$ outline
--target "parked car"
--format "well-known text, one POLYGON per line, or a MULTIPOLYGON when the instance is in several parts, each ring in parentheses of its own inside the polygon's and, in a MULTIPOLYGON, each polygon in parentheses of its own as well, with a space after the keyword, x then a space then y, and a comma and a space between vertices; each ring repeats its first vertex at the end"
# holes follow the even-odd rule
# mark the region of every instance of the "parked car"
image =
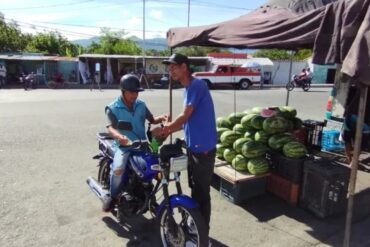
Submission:
POLYGON ((211 71, 203 72, 199 72, 193 73, 193 76, 197 78, 202 79, 207 82, 210 89, 215 85, 220 84, 232 84, 236 86, 241 89, 247 89, 253 84, 260 84, 261 78, 260 71, 247 68, 239 66, 227 65, 215 65, 211 71))

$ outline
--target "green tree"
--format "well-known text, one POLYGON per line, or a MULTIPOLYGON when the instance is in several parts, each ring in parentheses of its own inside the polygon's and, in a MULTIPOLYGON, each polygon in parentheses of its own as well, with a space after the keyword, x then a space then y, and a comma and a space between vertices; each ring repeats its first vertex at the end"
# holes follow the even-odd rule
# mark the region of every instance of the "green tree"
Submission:
POLYGON ((7 23, 6 23, 4 19, 4 15, 0 12, 0 52, 14 52, 21 51, 25 48, 27 41, 26 37, 23 35, 19 27, 15 22, 7 23))
POLYGON ((39 33, 35 35, 31 36, 25 50, 29 52, 35 52, 47 54, 50 54, 73 57, 78 55, 81 51, 81 47, 70 42, 59 33, 57 32, 50 32, 46 33, 39 33))
POLYGON ((101 28, 101 35, 99 43, 94 42, 87 47, 87 52, 91 53, 106 54, 119 54, 134 55, 141 54, 141 48, 137 45, 135 41, 123 38, 126 33, 123 31, 111 32, 109 28, 101 28))
MULTIPOLYGON (((265 57, 269 58, 273 60, 283 60, 290 59, 291 57, 290 53, 286 50, 276 49, 262 49, 253 53, 254 58, 255 57, 265 57)), ((312 54, 312 50, 308 49, 301 49, 294 53, 293 59, 296 60, 303 60, 308 58, 313 55, 312 54)))

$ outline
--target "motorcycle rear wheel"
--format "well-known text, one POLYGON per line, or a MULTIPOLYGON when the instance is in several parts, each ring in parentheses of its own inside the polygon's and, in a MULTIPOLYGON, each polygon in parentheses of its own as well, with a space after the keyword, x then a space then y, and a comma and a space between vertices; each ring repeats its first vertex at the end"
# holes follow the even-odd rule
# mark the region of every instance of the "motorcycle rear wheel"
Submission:
POLYGON ((163 246, 165 247, 180 246, 189 246, 189 244, 192 246, 208 246, 208 238, 205 224, 203 218, 200 213, 198 209, 192 209, 186 208, 180 205, 178 205, 173 208, 173 217, 174 221, 173 222, 166 207, 159 216, 159 229, 163 246))
POLYGON ((103 189, 109 189, 110 183, 110 163, 108 158, 103 158, 105 159, 100 160, 99 165, 98 177, 98 181, 102 186, 103 189))
POLYGON ((292 91, 294 88, 295 87, 293 82, 289 82, 286 84, 286 88, 288 91, 292 91))

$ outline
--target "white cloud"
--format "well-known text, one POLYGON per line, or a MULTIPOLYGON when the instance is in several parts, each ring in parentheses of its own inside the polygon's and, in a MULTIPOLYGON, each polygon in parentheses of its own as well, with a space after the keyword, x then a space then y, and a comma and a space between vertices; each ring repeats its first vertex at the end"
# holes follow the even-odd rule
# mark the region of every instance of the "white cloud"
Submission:
POLYGON ((163 12, 159 10, 151 10, 149 14, 149 16, 157 20, 162 20, 163 14, 163 12))

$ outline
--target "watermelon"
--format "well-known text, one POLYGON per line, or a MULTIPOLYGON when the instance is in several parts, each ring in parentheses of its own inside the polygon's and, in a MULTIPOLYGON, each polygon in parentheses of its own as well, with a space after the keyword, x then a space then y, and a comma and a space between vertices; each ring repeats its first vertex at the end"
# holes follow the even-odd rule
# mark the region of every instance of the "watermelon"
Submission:
POLYGON ((294 126, 293 128, 294 130, 302 128, 303 123, 301 119, 296 117, 290 120, 292 121, 294 126))
POLYGON ((256 129, 260 130, 263 129, 263 123, 265 119, 264 117, 257 115, 251 119, 251 126, 256 129))
POLYGON ((256 116, 258 115, 256 114, 249 114, 245 116, 241 119, 241 125, 242 123, 243 127, 248 128, 253 128, 253 126, 251 124, 251 120, 256 116))
POLYGON ((302 144, 298 142, 294 141, 295 142, 290 142, 286 143, 283 147, 283 152, 286 157, 293 158, 300 158, 306 156, 308 152, 307 151, 306 147, 302 144))
POLYGON ((292 119, 296 117, 297 113, 296 109, 292 107, 288 106, 281 106, 283 107, 279 107, 280 115, 287 119, 292 119))
POLYGON ((260 130, 261 131, 258 131, 255 133, 254 140, 257 141, 264 143, 266 143, 267 145, 268 141, 270 135, 268 134, 264 131, 260 130))
POLYGON ((223 154, 225 149, 228 148, 230 148, 222 144, 216 144, 216 157, 221 159, 225 159, 224 158, 223 154))
POLYGON ((233 159, 234 159, 237 154, 238 153, 234 152, 236 151, 230 148, 226 148, 224 151, 223 155, 224 159, 230 163, 231 163, 233 159))
POLYGON ((287 129, 288 125, 287 120, 282 117, 276 116, 274 117, 266 118, 263 123, 263 129, 266 133, 270 134, 281 133, 285 131, 287 129))
POLYGON ((244 143, 242 147, 242 154, 247 158, 254 158, 262 156, 267 152, 268 148, 266 145, 260 142, 254 141, 249 141, 245 143, 244 143))
POLYGON ((250 140, 254 140, 255 132, 254 130, 248 130, 244 133, 244 137, 250 139, 250 140))
POLYGON ((247 115, 248 115, 253 113, 251 109, 247 109, 244 111, 242 112, 245 113, 247 115))
POLYGON ((243 156, 239 154, 235 156, 235 157, 232 161, 232 166, 235 170, 240 171, 248 171, 248 159, 247 159, 243 156))
POLYGON ((243 135, 246 131, 246 130, 245 126, 244 128, 242 124, 235 124, 233 128, 233 131, 237 132, 243 135))
POLYGON ((277 114, 277 111, 273 109, 267 108, 263 108, 265 109, 262 109, 261 113, 260 113, 262 117, 266 118, 274 116, 277 114))
POLYGON ((244 138, 240 138, 236 140, 233 144, 233 148, 239 155, 241 152, 243 144, 251 140, 247 138, 242 137, 244 138))
POLYGON ((238 112, 234 112, 236 113, 232 113, 228 116, 228 120, 233 124, 237 124, 240 123, 240 122, 242 118, 243 117, 247 114, 246 113, 238 112))
POLYGON ((290 133, 286 133, 288 132, 284 133, 280 133, 272 136, 268 139, 268 144, 272 149, 277 150, 281 150, 286 143, 291 142, 295 140, 294 136, 290 133))
POLYGON ((233 125, 228 119, 227 117, 218 117, 216 121, 216 123, 217 127, 221 128, 221 127, 225 128, 232 129, 233 125))
POLYGON ((220 139, 222 144, 229 146, 233 146, 232 145, 235 141, 241 137, 241 134, 234 131, 228 130, 226 130, 226 131, 222 133, 220 139))
POLYGON ((260 157, 258 158, 251 159, 248 161, 248 165, 247 165, 249 173, 253 174, 254 175, 259 175, 267 173, 269 170, 269 162, 264 157, 260 157))
POLYGON ((252 107, 252 112, 256 114, 260 114, 263 109, 262 107, 254 107, 253 109, 252 107))
POLYGON ((224 128, 220 127, 222 128, 217 127, 216 132, 217 130, 217 138, 219 142, 220 140, 220 138, 221 134, 227 130, 231 130, 227 128, 224 128))
POLYGON ((292 131, 294 128, 294 124, 292 120, 288 119, 286 120, 287 122, 287 129, 285 130, 289 131, 292 131))

